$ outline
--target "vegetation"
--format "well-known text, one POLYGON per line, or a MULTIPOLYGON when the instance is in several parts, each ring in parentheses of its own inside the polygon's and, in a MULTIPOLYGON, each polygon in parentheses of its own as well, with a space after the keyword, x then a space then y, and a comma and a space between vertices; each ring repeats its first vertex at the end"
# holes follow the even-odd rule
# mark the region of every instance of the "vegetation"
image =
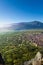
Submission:
MULTIPOLYGON (((0 36, 0 52, 2 55, 5 61, 5 64, 8 65, 23 65, 25 61, 27 61, 33 58, 34 58, 35 54, 36 56, 37 51, 40 51, 42 48, 38 46, 35 46, 32 41, 26 39, 27 34, 31 35, 28 33, 30 32, 16 32, 14 33, 8 33, 1 35, 0 36)), ((35 33, 36 35, 36 32, 35 33)), ((32 34, 33 34, 33 33, 32 32, 32 34)))

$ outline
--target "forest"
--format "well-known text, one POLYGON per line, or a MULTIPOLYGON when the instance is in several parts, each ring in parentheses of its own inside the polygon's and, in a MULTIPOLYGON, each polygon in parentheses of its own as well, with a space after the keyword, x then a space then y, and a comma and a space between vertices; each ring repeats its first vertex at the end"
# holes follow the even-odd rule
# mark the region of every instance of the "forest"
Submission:
MULTIPOLYGON (((37 52, 40 51, 40 52, 43 52, 43 46, 39 45, 39 44, 37 44, 37 42, 36 42, 37 40, 36 39, 38 38, 39 41, 40 41, 40 36, 43 35, 43 32, 42 31, 39 32, 39 31, 23 31, 23 32, 11 32, 11 33, 0 34, 0 52, 2 54, 2 56, 5 62, 5 65, 24 65, 24 62, 27 61, 31 60, 32 58, 34 58, 37 52), (34 37, 36 41, 34 41, 34 37), (38 37, 37 36, 38 36, 38 37), (37 37, 37 38, 36 37, 37 37), (38 37, 39 37, 39 38, 38 37)), ((41 39, 43 39, 42 36, 41 39)), ((42 42, 43 40, 41 40, 42 42)), ((39 43, 39 42, 38 43, 39 43)))

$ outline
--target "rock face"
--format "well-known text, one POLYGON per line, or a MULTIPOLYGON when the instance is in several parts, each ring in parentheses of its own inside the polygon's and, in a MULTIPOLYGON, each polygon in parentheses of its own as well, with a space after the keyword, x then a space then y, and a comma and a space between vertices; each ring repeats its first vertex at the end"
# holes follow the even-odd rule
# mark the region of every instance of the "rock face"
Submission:
POLYGON ((1 52, 0 55, 0 65, 5 65, 5 62, 3 58, 2 57, 1 52))
POLYGON ((37 52, 36 56, 34 57, 36 58, 34 58, 29 61, 24 62, 24 65, 42 65, 43 60, 42 59, 42 54, 39 52, 37 52))
POLYGON ((41 65, 41 60, 42 56, 40 52, 38 52, 32 62, 32 65, 41 65))

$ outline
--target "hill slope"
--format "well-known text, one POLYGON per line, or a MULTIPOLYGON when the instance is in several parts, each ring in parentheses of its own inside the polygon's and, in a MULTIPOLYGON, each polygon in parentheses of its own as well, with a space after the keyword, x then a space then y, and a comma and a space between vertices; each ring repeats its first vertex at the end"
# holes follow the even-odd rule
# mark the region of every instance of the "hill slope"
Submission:
POLYGON ((43 29, 43 23, 42 23, 38 21, 35 21, 31 22, 24 22, 13 24, 12 23, 10 29, 17 30, 23 30, 34 29, 43 29))
POLYGON ((31 22, 27 22, 15 23, 10 24, 10 26, 7 26, 1 29, 0 30, 22 30, 35 29, 43 29, 43 23, 38 21, 33 21, 31 22))

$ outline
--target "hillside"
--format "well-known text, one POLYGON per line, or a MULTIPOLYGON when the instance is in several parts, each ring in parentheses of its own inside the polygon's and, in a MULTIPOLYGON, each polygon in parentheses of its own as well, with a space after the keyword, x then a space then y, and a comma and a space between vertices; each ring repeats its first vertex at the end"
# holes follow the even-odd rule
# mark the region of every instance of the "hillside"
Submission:
POLYGON ((25 30, 38 29, 43 29, 43 23, 39 21, 33 21, 31 22, 25 22, 15 23, 9 24, 7 25, 6 23, 6 26, 2 28, 0 28, 0 32, 4 32, 2 31, 6 32, 14 30, 14 31, 18 30, 16 31, 21 30, 25 30))
POLYGON ((34 29, 43 29, 43 23, 42 23, 38 21, 34 21, 32 22, 20 22, 22 23, 11 24, 11 27, 8 29, 19 30, 23 30, 34 29))
POLYGON ((43 29, 43 23, 39 21, 34 21, 30 22, 26 22, 16 23, 9 24, 11 25, 9 27, 5 27, 2 29, 14 30, 23 30, 36 29, 43 29))
POLYGON ((15 34, 15 32, 3 34, 2 36, 0 33, 0 53, 1 53, 3 58, 5 62, 5 65, 24 65, 24 62, 28 61, 35 57, 35 56, 38 51, 41 52, 42 52, 42 56, 43 54, 43 31, 38 32, 40 31, 22 31, 24 32, 20 31, 22 32, 16 32, 15 34))

